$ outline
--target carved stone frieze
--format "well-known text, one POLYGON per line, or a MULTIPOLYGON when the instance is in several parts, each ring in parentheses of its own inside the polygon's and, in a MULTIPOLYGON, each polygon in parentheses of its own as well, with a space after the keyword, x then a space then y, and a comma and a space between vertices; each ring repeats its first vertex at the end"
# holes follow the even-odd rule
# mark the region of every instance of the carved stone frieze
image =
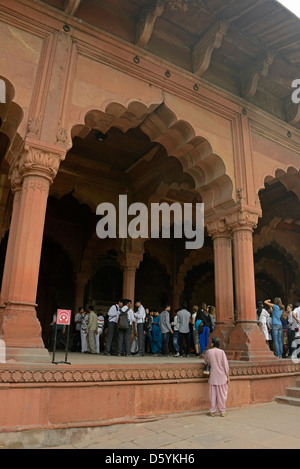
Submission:
MULTIPOLYGON (((140 366, 136 368, 123 366, 108 367, 92 365, 81 366, 79 367, 72 365, 67 369, 62 367, 33 367, 3 364, 0 364, 0 384, 16 383, 23 384, 37 383, 41 384, 58 383, 87 383, 128 382, 171 381, 207 379, 203 374, 204 364, 191 365, 182 367, 163 365, 158 367, 154 366, 140 366)), ((239 364, 233 361, 229 361, 230 369, 230 376, 233 378, 246 377, 253 378, 273 375, 288 374, 300 374, 300 363, 294 363, 290 360, 282 363, 267 362, 239 364)))

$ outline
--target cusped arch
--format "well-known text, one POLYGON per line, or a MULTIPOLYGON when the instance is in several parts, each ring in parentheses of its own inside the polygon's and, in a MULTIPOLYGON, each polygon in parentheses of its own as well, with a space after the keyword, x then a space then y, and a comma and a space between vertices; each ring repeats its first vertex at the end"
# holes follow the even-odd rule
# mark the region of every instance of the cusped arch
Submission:
MULTIPOLYGON (((12 146, 16 138, 18 140, 22 139, 17 133, 18 128, 24 116, 22 108, 16 103, 13 100, 15 96, 15 90, 11 82, 4 77, 0 76, 1 91, 0 100, 0 163, 5 157, 8 164, 11 165, 14 158, 14 152, 9 152, 9 150, 12 146)), ((20 146, 19 141, 16 147, 20 146)))
POLYGON ((194 250, 190 252, 188 256, 184 260, 184 261, 180 266, 176 278, 176 282, 178 286, 183 283, 188 271, 192 270, 192 268, 200 264, 208 261, 213 260, 213 250, 211 246, 206 245, 201 248, 203 249, 194 250))
POLYGON ((180 161, 183 171, 189 174, 194 181, 195 188, 200 194, 205 206, 206 213, 215 211, 215 207, 227 208, 235 204, 233 197, 233 182, 227 173, 226 166, 222 158, 214 152, 212 146, 205 137, 196 135, 194 130, 190 124, 183 120, 178 120, 176 114, 163 103, 147 106, 139 101, 131 101, 127 107, 123 104, 113 102, 107 105, 105 110, 94 109, 87 112, 84 117, 82 123, 73 126, 71 133, 73 139, 76 137, 85 138, 92 129, 100 131, 104 134, 108 133, 111 127, 115 127, 125 132, 132 128, 139 127, 149 138, 151 142, 155 142, 163 146, 169 156, 175 157, 180 161))
POLYGON ((288 192, 294 192, 300 202, 300 167, 298 169, 293 166, 287 164, 280 167, 274 167, 272 171, 267 174, 262 175, 260 185, 258 191, 258 195, 260 191, 265 189, 265 184, 277 180, 282 183, 288 192))

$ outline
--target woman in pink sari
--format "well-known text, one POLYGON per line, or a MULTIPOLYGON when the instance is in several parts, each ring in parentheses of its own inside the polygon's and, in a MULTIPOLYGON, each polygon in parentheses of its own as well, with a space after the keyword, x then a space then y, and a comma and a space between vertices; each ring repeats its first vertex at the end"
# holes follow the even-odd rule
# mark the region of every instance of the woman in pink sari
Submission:
POLYGON ((211 416, 215 416, 218 407, 219 409, 221 418, 225 416, 227 395, 228 394, 229 374, 229 367, 227 358, 225 352, 220 348, 220 339, 216 337, 212 338, 213 347, 206 352, 204 360, 205 364, 210 364, 209 391, 209 397, 211 405, 209 415, 211 416))

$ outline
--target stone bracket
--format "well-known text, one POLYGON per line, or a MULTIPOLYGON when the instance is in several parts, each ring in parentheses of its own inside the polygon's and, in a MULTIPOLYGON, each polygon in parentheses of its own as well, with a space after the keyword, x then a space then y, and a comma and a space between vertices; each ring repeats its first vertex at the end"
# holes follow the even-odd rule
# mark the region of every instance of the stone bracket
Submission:
POLYGON ((64 10, 66 14, 74 16, 76 13, 81 3, 81 0, 65 0, 64 10))
POLYGON ((214 49, 220 48, 223 38, 226 34, 229 26, 226 22, 219 22, 214 24, 194 46, 192 52, 193 72, 199 76, 203 75, 209 67, 211 59, 212 54, 214 49))
POLYGON ((293 103, 293 102, 290 95, 286 100, 285 105, 285 110, 286 120, 289 124, 293 125, 297 124, 300 120, 300 104, 293 103))
POLYGON ((242 96, 249 98, 249 97, 253 97, 256 93, 258 86, 259 81, 262 77, 266 77, 268 74, 269 68, 272 64, 274 60, 275 56, 271 52, 266 52, 263 56, 258 59, 243 75, 241 82, 242 91, 242 96))
POLYGON ((145 6, 138 19, 136 27, 136 44, 141 47, 145 47, 148 43, 151 37, 156 20, 163 12, 164 8, 164 0, 150 0, 145 6))

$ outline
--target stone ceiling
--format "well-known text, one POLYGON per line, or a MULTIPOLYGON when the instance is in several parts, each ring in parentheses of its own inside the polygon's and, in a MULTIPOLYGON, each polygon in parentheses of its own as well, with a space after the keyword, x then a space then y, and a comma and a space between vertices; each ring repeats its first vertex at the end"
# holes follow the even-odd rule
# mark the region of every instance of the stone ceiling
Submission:
POLYGON ((299 105, 293 103, 291 99, 293 80, 300 78, 300 20, 275 0, 112 0, 48 0, 43 2, 85 23, 105 31, 139 47, 189 72, 194 73, 197 79, 212 83, 258 106, 273 115, 300 128, 300 112, 299 105))

